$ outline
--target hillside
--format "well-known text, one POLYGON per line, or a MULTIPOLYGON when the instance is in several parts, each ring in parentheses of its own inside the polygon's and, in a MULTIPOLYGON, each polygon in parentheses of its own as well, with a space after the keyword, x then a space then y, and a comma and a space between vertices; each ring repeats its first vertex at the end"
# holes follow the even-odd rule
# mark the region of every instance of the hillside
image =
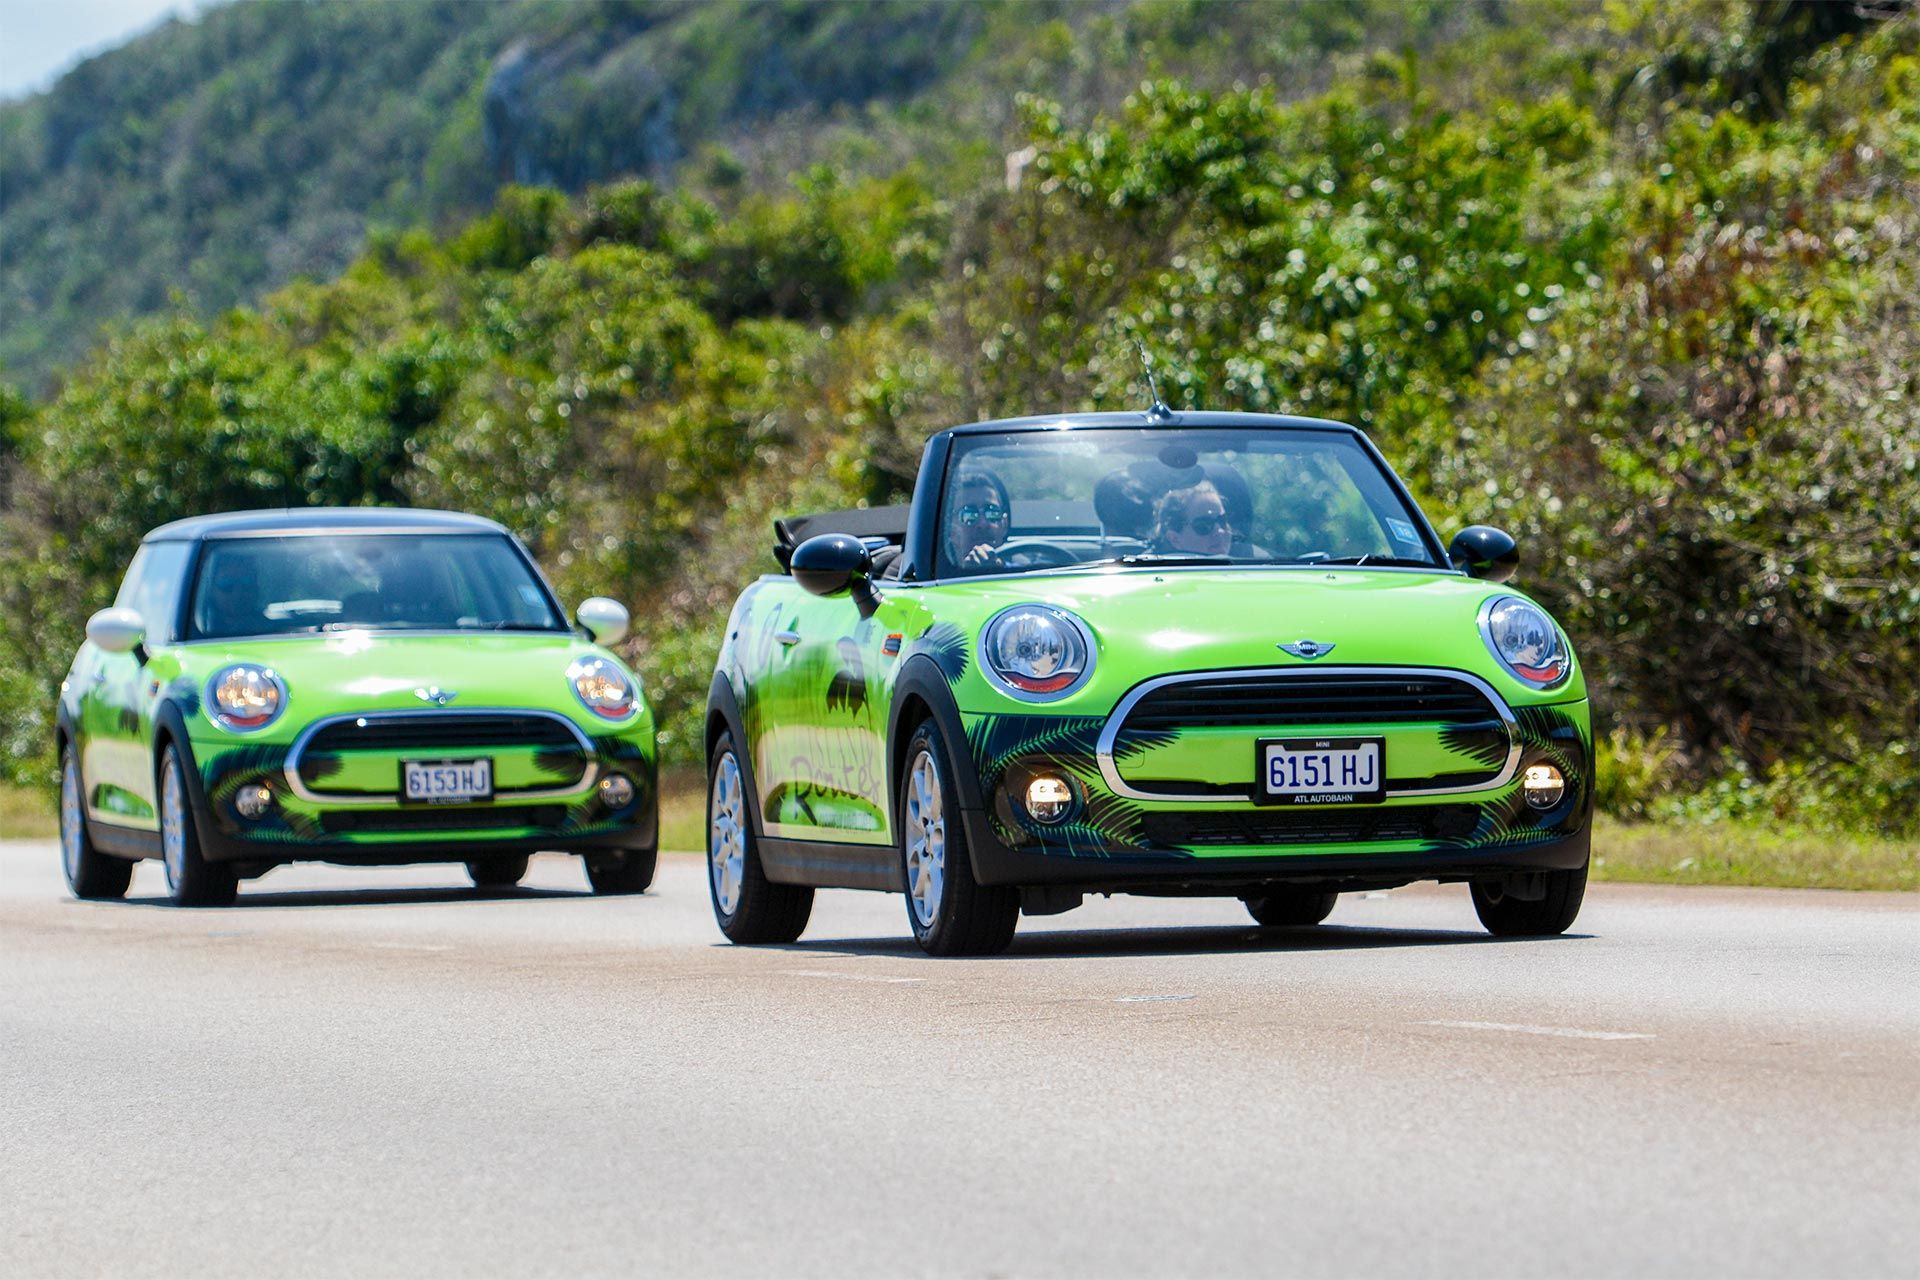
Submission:
POLYGON ((483 210, 501 182, 541 183, 572 191, 619 174, 664 178, 709 140, 731 138, 785 112, 821 112, 919 92, 962 63, 1000 6, 890 3, 766 4, 668 2, 590 5, 517 0, 495 3, 277 3, 246 0, 164 28, 79 66, 46 94, 0 110, 0 366, 16 381, 35 384, 91 346, 101 321, 162 310, 176 292, 206 315, 299 276, 331 279, 359 253, 368 227, 439 224, 483 210))
POLYGON ((300 277, 332 279, 363 250, 369 230, 452 229, 487 208, 502 184, 538 184, 573 193, 616 178, 777 192, 811 164, 870 175, 918 164, 964 189, 996 171, 1020 134, 1019 97, 1038 93, 1076 121, 1115 106, 1149 74, 1174 74, 1202 88, 1265 83, 1286 99, 1312 95, 1342 75, 1362 74, 1371 52, 1447 49, 1472 32, 1516 32, 1516 12, 1498 4, 1411 7, 1383 0, 1304 5, 1267 0, 726 0, 423 0, 402 4, 243 0, 167 26, 81 65, 42 96, 0 108, 0 377, 40 394, 98 339, 101 324, 183 305, 206 317, 300 277))

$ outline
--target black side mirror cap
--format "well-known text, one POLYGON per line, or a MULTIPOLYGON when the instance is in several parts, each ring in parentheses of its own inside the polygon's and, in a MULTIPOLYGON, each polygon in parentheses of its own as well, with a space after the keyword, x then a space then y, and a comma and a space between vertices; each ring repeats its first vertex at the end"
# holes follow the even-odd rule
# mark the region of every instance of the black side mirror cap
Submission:
POLYGON ((802 587, 812 594, 829 597, 853 590, 857 600, 873 595, 869 582, 872 570, 871 554, 861 539, 844 534, 828 533, 809 538, 793 549, 789 566, 791 574, 802 587))
POLYGON ((1448 550, 1449 558, 1453 565, 1473 578, 1503 583, 1514 574, 1519 564, 1517 545, 1512 537, 1501 530, 1487 526, 1475 525, 1462 530, 1453 537, 1448 550))

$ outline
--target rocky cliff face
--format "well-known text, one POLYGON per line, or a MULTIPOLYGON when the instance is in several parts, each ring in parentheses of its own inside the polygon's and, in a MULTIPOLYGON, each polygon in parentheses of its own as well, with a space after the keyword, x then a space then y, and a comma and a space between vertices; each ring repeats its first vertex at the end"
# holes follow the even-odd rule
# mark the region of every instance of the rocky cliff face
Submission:
POLYGON ((483 137, 494 180, 557 186, 568 191, 624 174, 663 178, 700 143, 795 109, 823 109, 915 94, 962 59, 986 23, 984 11, 977 5, 853 1, 791 6, 734 3, 654 6, 611 19, 589 12, 570 30, 514 40, 494 59, 483 97, 483 137))

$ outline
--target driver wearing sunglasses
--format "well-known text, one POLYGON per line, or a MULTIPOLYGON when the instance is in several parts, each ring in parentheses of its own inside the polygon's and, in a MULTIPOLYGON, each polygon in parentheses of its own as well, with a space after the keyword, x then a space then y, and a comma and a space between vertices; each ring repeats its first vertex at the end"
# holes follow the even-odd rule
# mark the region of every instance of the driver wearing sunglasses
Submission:
POLYGON ((982 471, 962 475, 949 501, 946 535, 946 552, 952 563, 963 572, 990 572, 1004 567, 998 549, 1007 539, 1010 528, 1010 503, 1004 486, 996 475, 982 471))
POLYGON ((1231 553, 1233 532, 1221 494, 1211 482, 1203 480, 1192 486, 1171 491, 1162 499, 1156 510, 1156 548, 1165 552, 1225 556, 1231 553))

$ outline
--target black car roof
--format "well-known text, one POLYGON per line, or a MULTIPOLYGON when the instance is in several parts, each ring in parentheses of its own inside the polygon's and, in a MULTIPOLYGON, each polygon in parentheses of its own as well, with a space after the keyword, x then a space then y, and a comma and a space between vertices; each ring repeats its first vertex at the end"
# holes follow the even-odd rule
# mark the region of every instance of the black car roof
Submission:
POLYGON ((937 434, 955 436, 1023 431, 1066 430, 1096 428, 1161 428, 1184 427, 1231 428, 1281 428, 1357 432, 1359 428, 1333 420, 1287 415, 1190 410, 1172 412, 1156 416, 1144 411, 1069 413, 1001 419, 953 427, 937 434))
POLYGON ((506 533, 505 529, 494 521, 463 513, 427 509, 311 507, 244 511, 197 516, 168 523, 149 532, 142 541, 190 541, 211 538, 348 532, 453 533, 506 533))

